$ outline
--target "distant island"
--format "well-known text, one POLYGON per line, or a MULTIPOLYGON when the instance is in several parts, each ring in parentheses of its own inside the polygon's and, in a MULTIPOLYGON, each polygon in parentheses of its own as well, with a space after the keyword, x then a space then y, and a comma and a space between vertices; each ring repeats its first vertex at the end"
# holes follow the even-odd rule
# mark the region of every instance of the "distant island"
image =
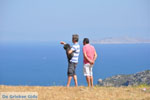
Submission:
POLYGON ((101 79, 98 80, 98 85, 103 86, 113 86, 117 87, 124 86, 137 86, 142 84, 149 85, 150 85, 150 70, 146 70, 146 71, 139 72, 135 74, 127 75, 118 75, 107 78, 103 80, 101 79))
POLYGON ((150 43, 150 39, 134 38, 126 37, 122 37, 118 38, 108 37, 110 38, 106 38, 97 40, 92 40, 91 43, 94 44, 135 44, 146 43, 150 43))

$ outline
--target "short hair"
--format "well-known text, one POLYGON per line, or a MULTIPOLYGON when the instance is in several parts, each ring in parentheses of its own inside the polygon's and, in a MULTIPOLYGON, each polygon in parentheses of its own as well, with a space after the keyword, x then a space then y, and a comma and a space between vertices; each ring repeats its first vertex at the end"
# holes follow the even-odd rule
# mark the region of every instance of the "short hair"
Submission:
POLYGON ((73 40, 77 42, 78 42, 79 38, 78 34, 73 34, 72 37, 73 40))
POLYGON ((89 39, 88 38, 84 38, 83 42, 87 44, 89 43, 89 39))

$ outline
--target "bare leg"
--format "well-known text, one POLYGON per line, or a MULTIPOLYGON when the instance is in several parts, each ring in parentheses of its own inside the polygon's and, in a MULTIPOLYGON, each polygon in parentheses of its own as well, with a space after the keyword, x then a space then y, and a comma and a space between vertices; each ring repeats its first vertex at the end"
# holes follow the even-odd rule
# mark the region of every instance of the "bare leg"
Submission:
POLYGON ((93 87, 93 76, 90 76, 90 79, 91 87, 93 87))
POLYGON ((87 84, 88 82, 88 87, 90 87, 90 76, 86 76, 87 84))
POLYGON ((70 86, 70 81, 71 83, 72 76, 68 76, 67 88, 68 87, 70 86))
POLYGON ((73 77, 74 78, 75 86, 77 87, 78 86, 77 77, 75 74, 73 77))

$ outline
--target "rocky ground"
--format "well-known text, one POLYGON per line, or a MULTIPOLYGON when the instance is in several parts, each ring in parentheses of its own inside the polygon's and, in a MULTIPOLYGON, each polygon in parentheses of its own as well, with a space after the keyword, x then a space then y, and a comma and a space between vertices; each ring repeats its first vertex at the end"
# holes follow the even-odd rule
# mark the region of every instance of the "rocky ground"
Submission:
POLYGON ((134 74, 126 75, 118 75, 107 78, 103 80, 101 79, 98 80, 98 85, 103 86, 113 86, 117 87, 124 86, 135 86, 143 84, 148 85, 150 85, 150 70, 146 70, 146 71, 139 72, 134 74))

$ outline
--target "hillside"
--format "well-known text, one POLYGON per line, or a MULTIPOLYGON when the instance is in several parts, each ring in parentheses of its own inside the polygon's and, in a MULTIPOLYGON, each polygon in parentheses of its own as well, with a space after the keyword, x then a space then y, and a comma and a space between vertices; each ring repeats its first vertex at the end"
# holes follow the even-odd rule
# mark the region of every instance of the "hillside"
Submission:
POLYGON ((98 85, 103 86, 118 86, 116 87, 121 86, 134 86, 142 84, 150 85, 150 70, 146 70, 146 71, 139 72, 134 74, 126 75, 118 75, 107 78, 103 80, 101 79, 98 80, 98 85))
MULTIPOLYGON (((96 87, 90 88, 81 86, 79 87, 70 87, 70 88, 59 86, 58 87, 52 86, 45 87, 43 86, 7 86, 1 85, 0 88, 0 92, 37 92, 38 94, 38 100, 150 100, 150 87, 96 87)), ((34 100, 36 99, 32 99, 30 100, 34 100)), ((7 100, 9 99, 4 99, 7 100)))
POLYGON ((146 43, 150 43, 150 39, 137 38, 123 37, 113 38, 115 37, 108 37, 110 38, 106 38, 97 40, 92 40, 91 43, 96 44, 137 44, 146 43))

